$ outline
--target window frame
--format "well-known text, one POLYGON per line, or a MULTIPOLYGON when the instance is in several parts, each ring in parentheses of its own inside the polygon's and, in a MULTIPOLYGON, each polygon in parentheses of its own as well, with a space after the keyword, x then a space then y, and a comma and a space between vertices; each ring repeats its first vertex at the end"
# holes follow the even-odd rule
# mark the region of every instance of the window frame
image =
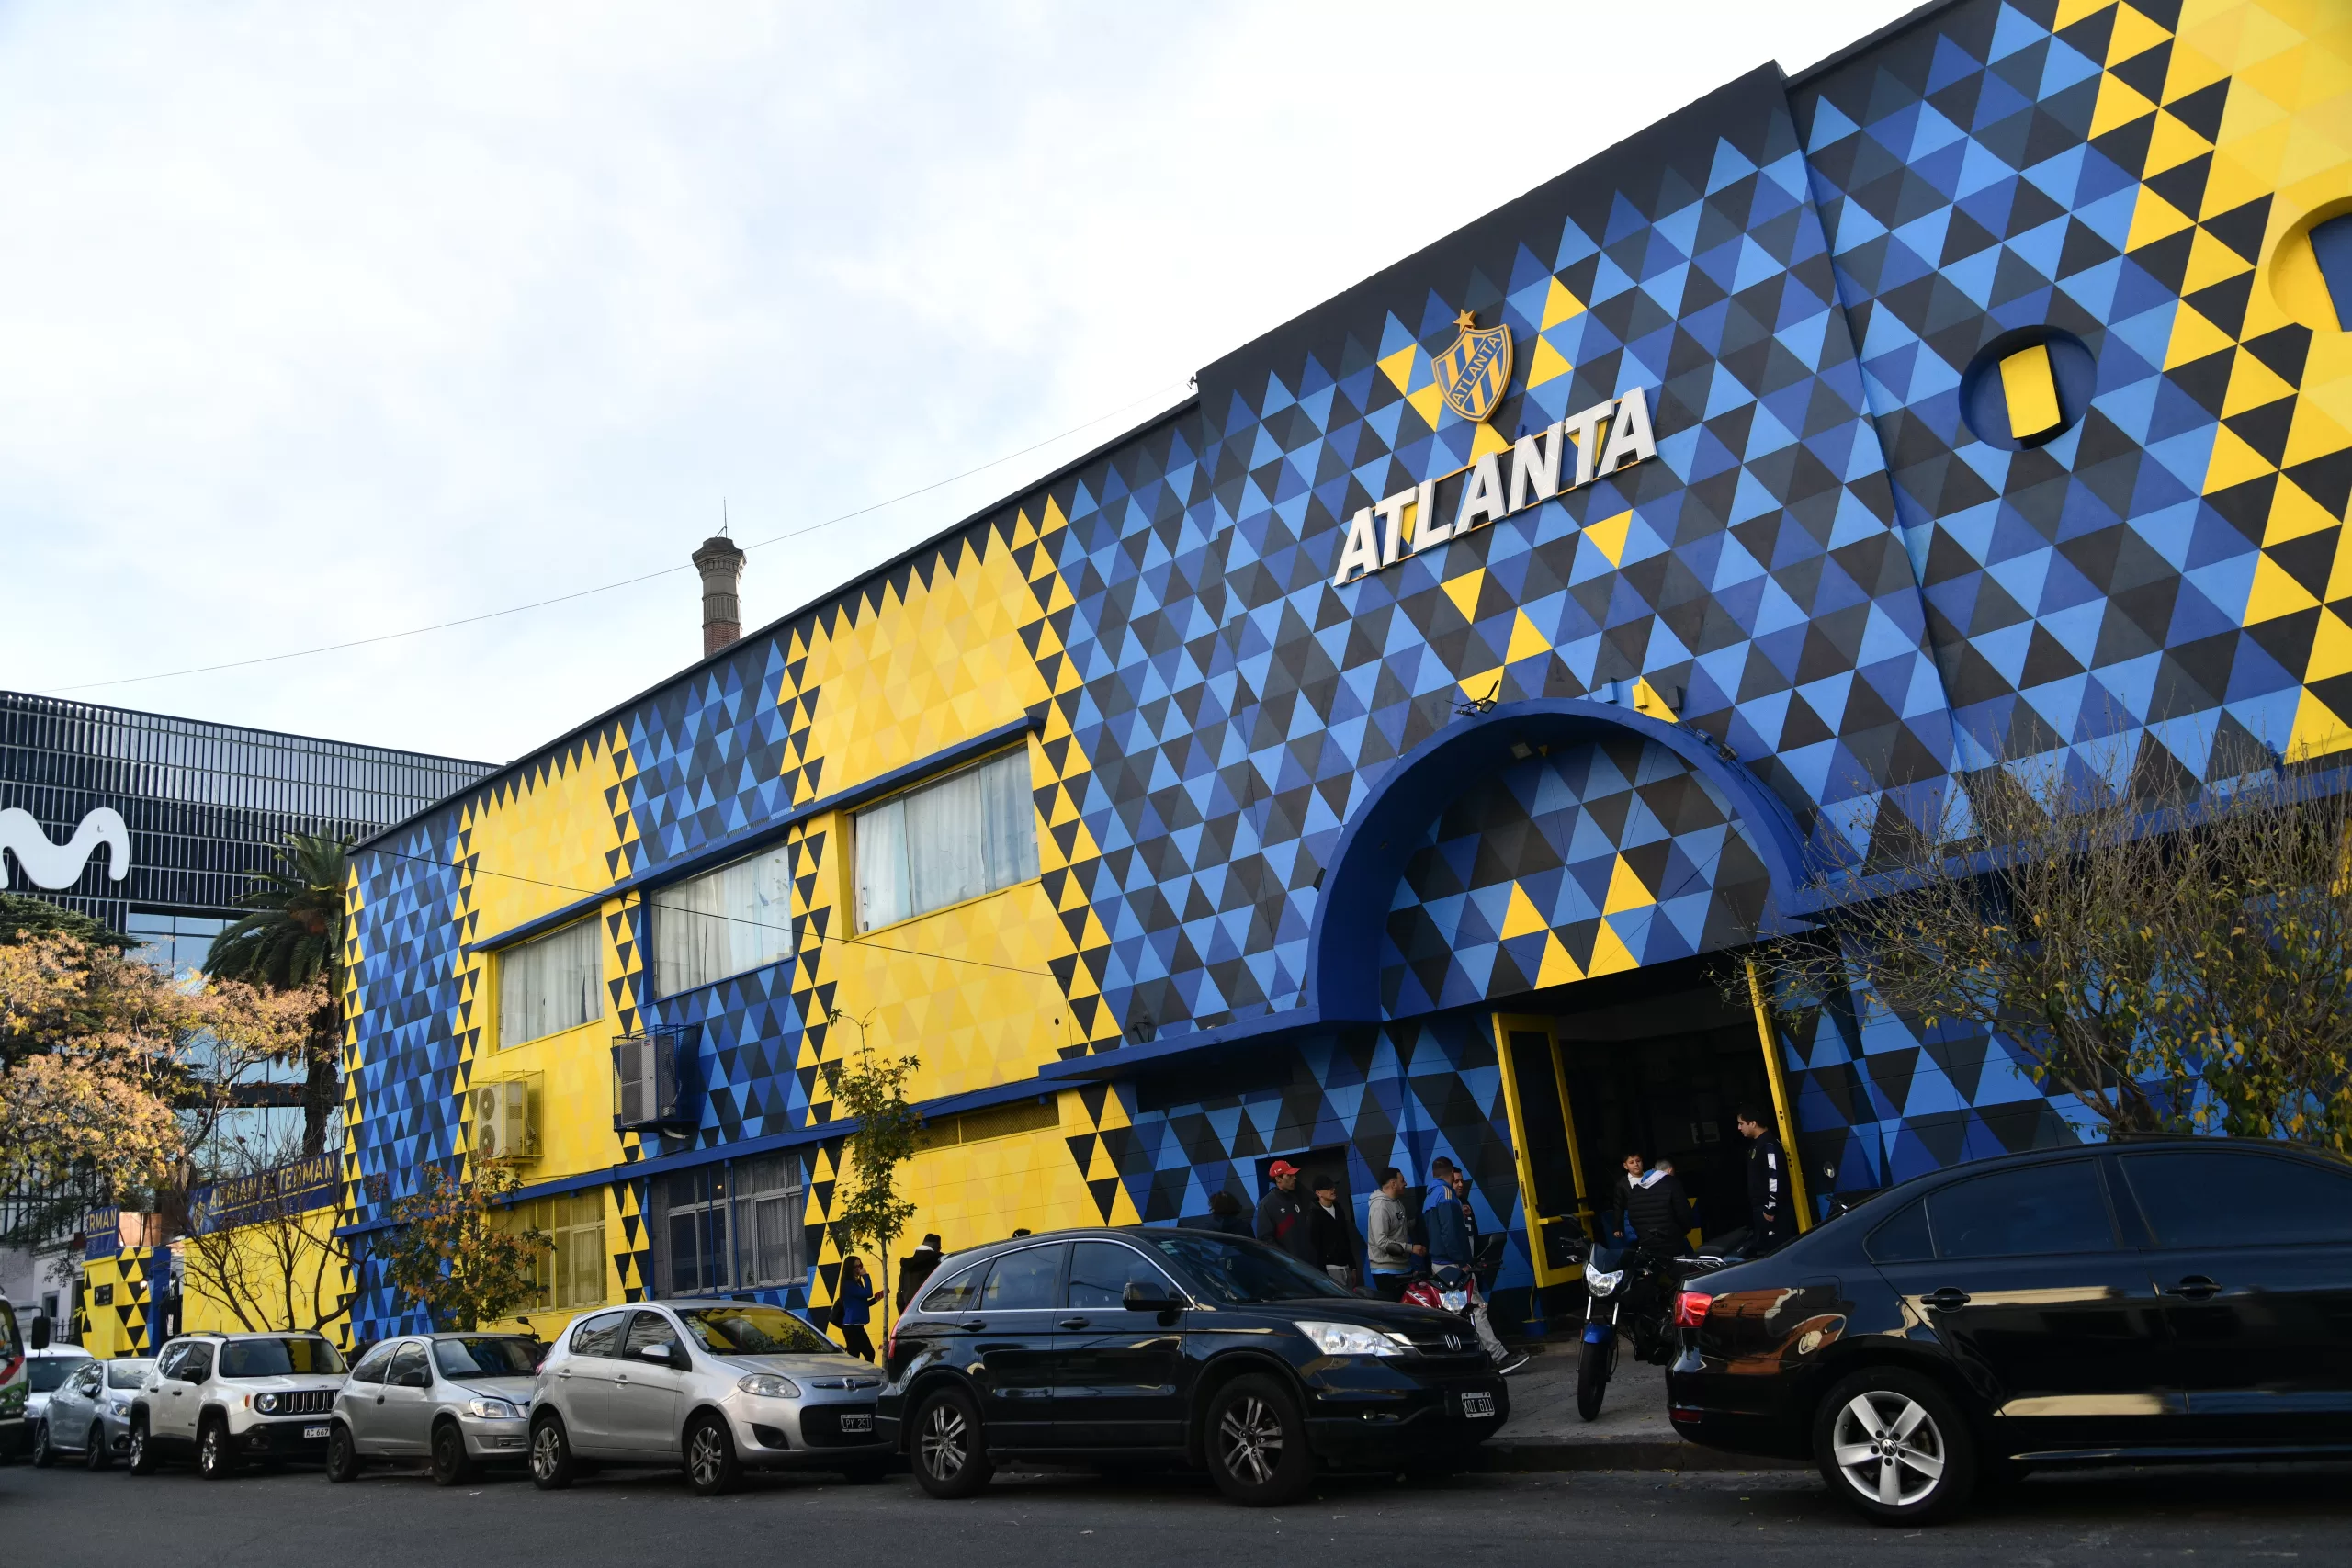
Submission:
MULTIPOLYGON (((787 843, 782 840, 752 850, 719 865, 650 890, 644 898, 650 911, 654 995, 663 998, 674 997, 778 964, 790 963, 798 956, 797 933, 791 912, 792 888, 787 843), (740 866, 769 857, 786 860, 784 878, 786 908, 781 953, 741 967, 728 970, 684 984, 673 984, 668 973, 672 961, 663 953, 664 928, 670 924, 672 913, 662 900, 697 884, 713 880, 740 866)), ((698 911, 682 910, 679 915, 698 915, 698 911)))
POLYGON ((1061 1292, 1063 1310, 1073 1311, 1125 1310, 1124 1301, 1107 1307, 1093 1305, 1080 1307, 1070 1302, 1069 1295, 1077 1276, 1077 1251, 1080 1247, 1098 1246, 1125 1251, 1139 1260, 1167 1286, 1174 1298, 1185 1302, 1188 1307, 1193 1304, 1191 1292, 1177 1283, 1156 1260, 1124 1240, 1097 1236, 1080 1236, 1070 1239, 1069 1254, 1064 1265, 1061 1292))
POLYGON ((501 1051, 548 1039, 599 1022, 605 1015, 604 955, 598 930, 599 918, 593 913, 493 951, 494 971, 491 977, 496 1010, 496 1048, 501 1051), (507 967, 517 955, 584 931, 592 952, 594 983, 588 990, 594 1008, 582 1019, 553 1027, 537 1034, 519 1036, 511 1031, 507 990, 507 967))
POLYGON ((1964 1189, 2022 1175, 2044 1180, 2071 1167, 2086 1170, 2100 1213, 2109 1226, 2109 1244, 2097 1251, 2114 1254, 2136 1249, 2127 1236, 2098 1154, 2087 1151, 2077 1156, 1970 1174, 1940 1185, 1923 1196, 1936 1263, 1972 1263, 2011 1258, 2055 1258, 2081 1254, 2082 1248, 2072 1247, 2045 1248, 2029 1251, 1996 1251, 1946 1252, 1946 1224, 1937 1213, 1939 1201, 1954 1200, 1964 1189))
POLYGON ((883 921, 870 919, 863 860, 866 820, 896 805, 903 815, 906 803, 915 796, 1018 757, 1028 765, 1033 747, 1025 736, 1016 744, 943 769, 847 810, 852 921, 856 936, 876 932, 1037 881, 1042 874, 1042 838, 1034 786, 1026 789, 1033 870, 975 894, 926 908, 916 908, 912 886, 913 848, 901 828, 900 839, 907 857, 908 911, 883 921))

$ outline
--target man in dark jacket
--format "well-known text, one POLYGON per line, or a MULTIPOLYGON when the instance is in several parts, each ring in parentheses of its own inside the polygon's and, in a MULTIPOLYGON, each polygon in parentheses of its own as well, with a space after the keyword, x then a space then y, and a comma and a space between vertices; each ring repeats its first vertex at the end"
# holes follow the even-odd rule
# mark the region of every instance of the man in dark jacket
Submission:
POLYGON ((1259 1201, 1254 1219, 1254 1232, 1257 1238, 1284 1249, 1312 1267, 1317 1267, 1306 1211, 1297 1192, 1299 1168, 1284 1159, 1275 1159, 1267 1170, 1271 1184, 1259 1201))
POLYGON ((1687 1245, 1687 1233, 1695 1224, 1691 1202, 1670 1164, 1662 1161, 1657 1167, 1631 1180, 1626 1187, 1625 1216, 1634 1236, 1650 1251, 1679 1252, 1687 1245))
POLYGON ((901 1315, 936 1270, 942 1259, 940 1236, 935 1233, 925 1234, 913 1254, 901 1259, 899 1281, 895 1294, 895 1308, 901 1315))
POLYGON ((1209 1213, 1205 1215, 1187 1217, 1179 1221, 1180 1228, 1195 1228, 1246 1237, 1252 1235, 1251 1222, 1244 1217, 1241 1201, 1229 1191, 1221 1190, 1211 1194, 1208 1200, 1209 1213))
POLYGON ((1750 1232, 1746 1249, 1748 1256, 1761 1255, 1789 1239, 1794 1233, 1792 1191, 1785 1150, 1770 1122, 1751 1109, 1743 1107, 1734 1113, 1737 1129, 1748 1142, 1747 1190, 1750 1207, 1750 1232))
POLYGON ((1339 1206, 1336 1179, 1320 1174, 1313 1180, 1313 1201, 1307 1208, 1308 1227, 1317 1262, 1340 1284, 1352 1287, 1357 1281, 1357 1245, 1351 1215, 1339 1206))

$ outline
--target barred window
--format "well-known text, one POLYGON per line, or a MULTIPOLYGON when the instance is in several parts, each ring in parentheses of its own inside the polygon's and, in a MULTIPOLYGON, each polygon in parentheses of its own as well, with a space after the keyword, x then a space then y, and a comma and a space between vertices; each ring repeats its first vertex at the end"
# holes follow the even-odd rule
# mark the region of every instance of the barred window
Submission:
POLYGON ((787 1154, 759 1157, 676 1173, 655 1182, 656 1286, 663 1294, 688 1294, 797 1283, 807 1277, 805 1236, 806 1183, 800 1156, 787 1154))

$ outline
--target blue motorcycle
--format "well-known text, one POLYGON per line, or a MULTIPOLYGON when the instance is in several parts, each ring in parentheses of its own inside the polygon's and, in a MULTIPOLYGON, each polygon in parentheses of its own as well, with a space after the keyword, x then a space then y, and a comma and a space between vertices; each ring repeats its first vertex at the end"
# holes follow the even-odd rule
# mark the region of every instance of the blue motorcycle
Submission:
POLYGON ((1653 1251, 1630 1239, 1593 1243, 1587 1250, 1582 1269, 1589 1300, 1578 1365, 1577 1404, 1582 1420, 1597 1419, 1619 1354, 1621 1333, 1631 1338, 1636 1359, 1665 1365, 1672 1359, 1677 1343, 1671 1330, 1675 1299, 1690 1279, 1740 1260, 1717 1254, 1684 1255, 1653 1251))

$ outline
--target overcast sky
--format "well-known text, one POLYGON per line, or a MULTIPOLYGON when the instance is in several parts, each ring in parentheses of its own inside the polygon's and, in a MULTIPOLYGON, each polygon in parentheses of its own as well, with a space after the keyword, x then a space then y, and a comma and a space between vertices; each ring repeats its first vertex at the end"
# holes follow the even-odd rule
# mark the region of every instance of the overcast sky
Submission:
MULTIPOLYGON (((764 624, 1174 400, 1198 367, 1768 59, 1794 71, 1907 11, 1913 0, 1474 6, 945 5, 603 6, 0 4, 0 686, 50 692, 402 631, 678 566, 728 509, 742 543, 807 526, 1085 428, 981 474, 752 556, 743 588, 746 624, 764 624)), ((666 675, 700 654, 697 581, 690 570, 560 605, 347 651, 65 694, 138 707, 503 761, 666 675)))

